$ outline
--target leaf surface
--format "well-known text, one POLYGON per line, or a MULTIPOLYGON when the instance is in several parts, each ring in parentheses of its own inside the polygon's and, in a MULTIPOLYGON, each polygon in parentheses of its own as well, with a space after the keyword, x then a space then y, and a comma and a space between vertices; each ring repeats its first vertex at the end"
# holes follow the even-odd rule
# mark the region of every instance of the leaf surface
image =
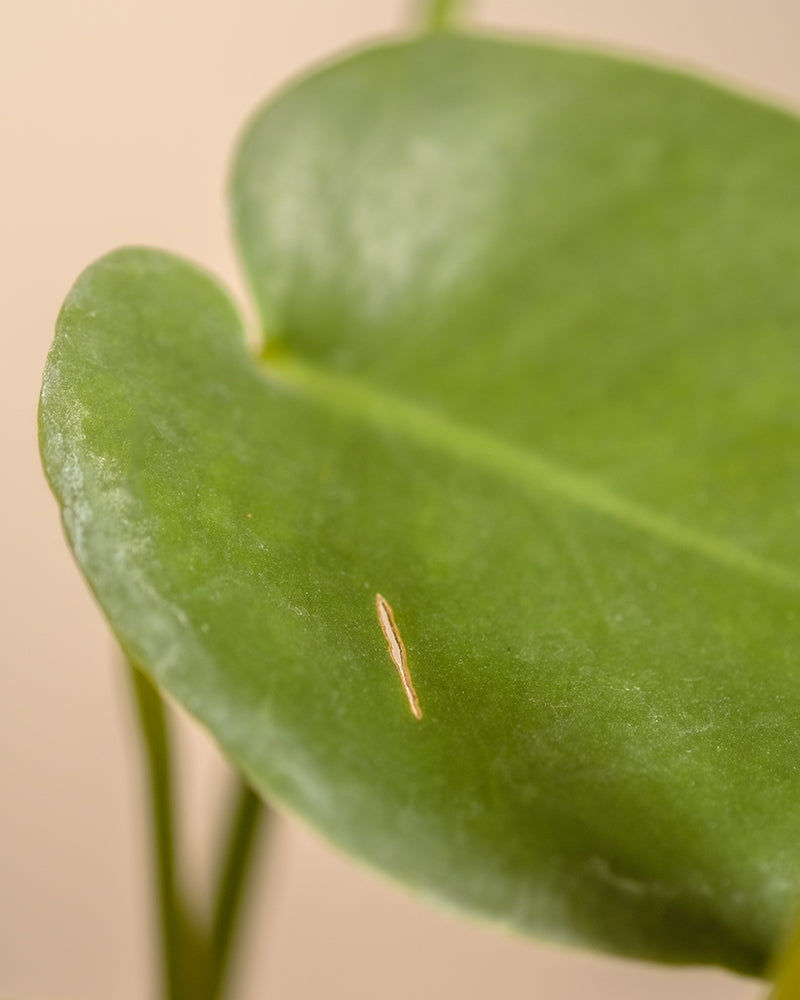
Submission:
POLYGON ((76 557, 125 650, 206 725, 258 789, 301 814, 341 846, 430 897, 538 935, 658 960, 718 963, 760 972, 800 892, 798 601, 800 597, 800 380, 800 128, 794 118, 693 80, 604 57, 487 40, 443 37, 374 49, 316 73, 256 115, 237 156, 231 193, 236 231, 267 339, 260 360, 246 353, 241 322, 223 289, 193 265, 153 250, 126 249, 87 269, 65 303, 45 376, 41 410, 42 453, 76 557), (376 613, 377 592, 391 604, 422 713, 413 717, 376 613))

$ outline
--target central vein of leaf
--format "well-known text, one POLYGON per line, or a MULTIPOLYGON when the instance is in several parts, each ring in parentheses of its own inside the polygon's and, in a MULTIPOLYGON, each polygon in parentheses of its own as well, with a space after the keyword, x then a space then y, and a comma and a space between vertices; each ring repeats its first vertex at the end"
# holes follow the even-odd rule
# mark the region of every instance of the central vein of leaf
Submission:
POLYGON ((631 528, 660 539, 675 547, 701 555, 715 562, 782 588, 800 591, 800 574, 789 567, 755 555, 731 542, 616 494, 600 481, 565 468, 553 460, 446 417, 381 389, 377 390, 355 378, 323 370, 284 355, 262 365, 262 372, 270 381, 293 387, 338 413, 396 433, 432 449, 437 449, 461 460, 476 463, 536 492, 546 490, 563 500, 616 520, 631 528))

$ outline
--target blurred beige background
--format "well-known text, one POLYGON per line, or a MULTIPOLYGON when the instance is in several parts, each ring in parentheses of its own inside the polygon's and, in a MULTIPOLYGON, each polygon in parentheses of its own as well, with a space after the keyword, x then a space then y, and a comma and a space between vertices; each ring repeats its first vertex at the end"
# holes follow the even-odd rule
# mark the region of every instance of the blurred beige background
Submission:
MULTIPOLYGON (((0 330, 2 335, 0 565, 0 996, 22 1000, 131 1000, 155 996, 155 947, 145 835, 144 792, 124 675, 115 661, 113 644, 62 543, 56 509, 40 474, 35 437, 35 410, 39 379, 57 310, 73 279, 89 261, 121 242, 159 245, 195 258, 240 291, 226 224, 223 191, 233 140, 247 114, 275 87, 322 56, 406 26, 414 3, 401 0, 305 0, 301 3, 239 0, 31 0, 26 4, 0 3, 0 330)), ((750 1000, 764 996, 763 986, 714 971, 671 970, 573 953, 497 936, 425 908, 338 855, 290 819, 281 820, 270 862, 260 867, 246 957, 238 969, 238 997, 247 1000, 443 998, 655 998, 750 1000)), ((473 6, 472 22, 592 42, 693 67, 800 109, 800 5, 791 0, 488 0, 473 6)), ((199 870, 212 843, 222 772, 208 739, 185 721, 181 735, 190 862, 199 870)))

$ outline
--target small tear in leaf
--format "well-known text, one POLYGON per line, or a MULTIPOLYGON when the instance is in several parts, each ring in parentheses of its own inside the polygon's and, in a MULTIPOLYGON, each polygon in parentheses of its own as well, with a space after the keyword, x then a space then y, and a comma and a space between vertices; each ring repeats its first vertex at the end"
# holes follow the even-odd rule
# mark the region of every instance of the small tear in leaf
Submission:
POLYGON ((376 605, 379 622, 388 645, 390 654, 399 674, 411 711, 419 721, 422 717, 422 712, 416 692, 413 685, 408 667, 406 650, 395 621, 391 607, 381 594, 376 594, 376 605))

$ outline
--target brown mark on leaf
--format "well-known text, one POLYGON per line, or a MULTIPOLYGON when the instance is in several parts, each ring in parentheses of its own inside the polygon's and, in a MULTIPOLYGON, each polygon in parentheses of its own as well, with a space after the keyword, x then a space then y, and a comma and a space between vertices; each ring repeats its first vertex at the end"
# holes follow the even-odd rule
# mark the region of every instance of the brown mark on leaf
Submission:
POLYGON ((398 672, 412 713, 419 721, 422 717, 422 712, 408 667, 406 650, 395 621, 391 607, 381 594, 376 594, 376 605, 379 622, 385 638, 387 642, 392 660, 398 672))

